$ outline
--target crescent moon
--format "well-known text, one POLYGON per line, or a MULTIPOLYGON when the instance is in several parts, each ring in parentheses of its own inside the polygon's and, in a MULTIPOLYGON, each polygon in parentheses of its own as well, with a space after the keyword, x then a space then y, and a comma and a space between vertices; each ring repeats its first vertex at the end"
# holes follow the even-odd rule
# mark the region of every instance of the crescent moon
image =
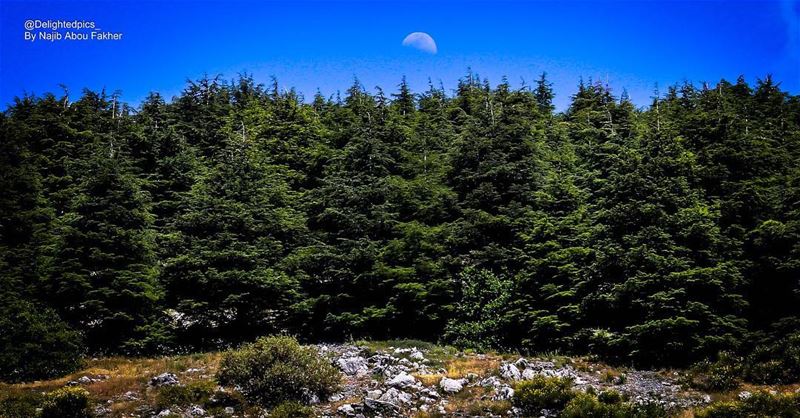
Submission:
POLYGON ((433 38, 428 34, 424 32, 413 32, 406 36, 402 42, 402 45, 409 47, 431 54, 436 54, 438 51, 437 46, 433 38))

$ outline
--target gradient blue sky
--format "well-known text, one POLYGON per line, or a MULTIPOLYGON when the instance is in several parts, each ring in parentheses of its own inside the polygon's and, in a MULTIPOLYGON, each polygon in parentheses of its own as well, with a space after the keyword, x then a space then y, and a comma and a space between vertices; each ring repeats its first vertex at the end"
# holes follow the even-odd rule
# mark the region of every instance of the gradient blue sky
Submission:
POLYGON ((75 96, 84 87, 122 91, 124 100, 136 104, 152 90, 170 97, 180 92, 187 78, 218 74, 231 78, 244 71, 253 74, 258 82, 268 83, 271 76, 311 97, 318 87, 326 96, 347 88, 356 75, 369 90, 378 85, 392 93, 403 74, 417 92, 426 89, 429 78, 451 89, 469 67, 495 84, 505 75, 517 86, 523 78, 530 83, 545 70, 555 85, 558 107, 563 110, 581 77, 607 80, 617 94, 625 87, 637 104, 646 105, 656 83, 663 87, 684 80, 695 82, 734 79, 742 73, 751 81, 771 73, 790 93, 800 92, 800 1, 714 1, 460 2, 333 2, 179 1, 161 2, 123 1, 28 1, 0 0, 0 106, 4 107, 20 94, 59 91, 59 82, 67 85, 75 96), (94 20, 100 29, 124 33, 122 41, 33 43, 22 39, 26 19, 70 19, 94 20), (429 32, 439 47, 435 56, 400 45, 403 37, 413 31, 429 32))

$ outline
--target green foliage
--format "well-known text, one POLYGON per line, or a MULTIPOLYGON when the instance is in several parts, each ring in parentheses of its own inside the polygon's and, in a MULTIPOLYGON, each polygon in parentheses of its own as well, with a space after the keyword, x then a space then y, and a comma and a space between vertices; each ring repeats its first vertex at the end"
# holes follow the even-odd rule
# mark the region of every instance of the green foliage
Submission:
POLYGON ((281 418, 312 418, 316 416, 312 408, 296 401, 284 401, 279 404, 270 411, 270 417, 281 418))
POLYGON ((89 418, 93 416, 90 407, 89 393, 85 389, 78 387, 65 387, 46 394, 38 418, 89 418))
MULTIPOLYGON (((743 378, 759 382, 797 382, 800 368, 795 332, 800 302, 800 168, 800 100, 769 77, 750 85, 742 78, 699 87, 686 82, 656 94, 651 105, 637 110, 624 91, 618 99, 604 83, 581 82, 565 111, 554 114, 552 86, 544 73, 531 88, 514 89, 505 79, 495 86, 471 71, 459 81, 454 95, 434 86, 416 95, 403 80, 394 94, 367 90, 357 81, 341 96, 305 101, 297 92, 274 83, 266 88, 246 74, 231 82, 212 76, 193 81, 172 101, 153 93, 135 110, 119 102, 117 93, 85 91, 77 101, 51 94, 18 98, 0 118, 0 300, 24 300, 50 309, 84 338, 88 353, 143 353, 196 348, 225 348, 266 334, 292 332, 310 340, 393 339, 449 340, 461 346, 597 354, 607 360, 647 367, 686 366, 726 351, 743 358, 743 378)), ((717 369, 715 387, 729 386, 734 373, 717 369)))
POLYGON ((501 343, 504 330, 509 322, 506 313, 512 297, 510 281, 484 269, 466 268, 461 275, 461 297, 455 308, 455 318, 448 323, 445 332, 444 339, 457 346, 474 348, 483 350, 494 347, 498 347, 501 343))
POLYGON ((340 384, 341 375, 329 362, 318 354, 312 347, 301 347, 294 338, 282 336, 262 338, 237 350, 226 353, 221 363, 217 378, 221 385, 237 387, 250 402, 267 407, 273 407, 285 401, 293 401, 308 403, 314 397, 325 399, 337 390, 340 384))
POLYGON ((797 332, 797 319, 791 319, 778 323, 769 337, 759 342, 752 351, 745 357, 743 375, 750 381, 765 384, 787 384, 800 381, 800 332, 797 332))
POLYGON ((143 337, 136 331, 154 317, 157 300, 160 296, 155 274, 152 234, 149 230, 151 219, 144 195, 140 191, 137 180, 125 170, 115 158, 106 158, 104 149, 98 149, 95 156, 85 163, 86 177, 77 185, 68 212, 61 217, 55 226, 56 235, 51 271, 46 282, 47 298, 60 312, 68 322, 82 329, 92 350, 105 350, 124 351, 125 345, 143 337))
POLYGON ((165 409, 171 406, 187 406, 192 404, 199 405, 204 405, 208 403, 216 388, 216 384, 211 381, 197 381, 184 385, 178 385, 164 386, 159 389, 156 398, 157 405, 161 408, 165 409))
POLYGON ((690 385, 706 391, 724 391, 734 389, 740 385, 743 372, 743 359, 737 357, 729 353, 721 353, 715 362, 706 361, 696 364, 691 371, 691 376, 690 385))
POLYGON ((572 388, 572 383, 571 379, 561 378, 550 378, 538 376, 533 379, 521 382, 516 385, 513 401, 514 406, 520 408, 524 414, 535 416, 539 415, 543 409, 554 410, 561 411, 578 394, 572 388))
POLYGON ((586 393, 577 393, 567 404, 559 416, 563 418, 657 418, 661 417, 666 418, 668 415, 664 410, 657 406, 653 405, 638 405, 626 402, 622 402, 619 397, 602 396, 596 396, 586 393))
POLYGON ((707 408, 696 413, 695 417, 702 418, 780 418, 800 417, 800 394, 796 393, 788 394, 772 394, 765 392, 756 392, 746 399, 728 402, 721 402, 713 404, 707 408))
POLYGON ((80 365, 83 348, 81 335, 64 323, 52 309, 20 299, 13 300, 7 297, 0 299, 0 337, 0 380, 8 382, 29 381, 57 377, 76 370, 80 365))
POLYGON ((42 393, 34 391, 13 391, 9 390, 4 393, 0 394, 0 416, 6 418, 26 418, 35 417, 37 413, 37 409, 42 404, 44 397, 42 393))
POLYGON ((598 394, 573 390, 571 380, 563 378, 552 378, 537 376, 532 380, 520 382, 515 387, 513 404, 527 416, 539 416, 546 410, 558 417, 567 418, 649 418, 665 417, 669 416, 662 408, 654 404, 637 404, 626 402, 618 392, 612 391, 605 391, 598 394))

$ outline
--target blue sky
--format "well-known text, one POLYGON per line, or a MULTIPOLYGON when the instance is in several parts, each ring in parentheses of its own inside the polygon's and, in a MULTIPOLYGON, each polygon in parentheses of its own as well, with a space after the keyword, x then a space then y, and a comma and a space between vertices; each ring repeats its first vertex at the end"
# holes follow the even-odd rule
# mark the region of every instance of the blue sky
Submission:
POLYGON ((581 77, 607 80, 617 94, 626 87, 636 104, 646 105, 656 83, 663 87, 683 80, 715 82, 721 78, 733 80, 742 73, 751 81, 770 73, 792 94, 800 91, 800 1, 690 1, 433 2, 410 1, 354 2, 173 1, 169 2, 117 1, 28 1, 0 0, 0 105, 4 106, 25 92, 40 94, 49 91, 59 92, 61 82, 76 96, 82 88, 121 90, 123 99, 135 105, 152 90, 170 97, 180 92, 187 78, 218 74, 231 79, 244 70, 266 84, 274 74, 283 86, 293 86, 310 98, 318 87, 326 96, 347 88, 356 75, 369 90, 378 85, 392 93, 404 74, 417 92, 426 89, 429 78, 451 90, 469 67, 496 85, 504 74, 514 86, 546 70, 556 90, 558 107, 563 110, 581 77), (93 20, 100 30, 123 33, 122 41, 25 41, 24 22, 29 19, 93 20), (406 35, 419 30, 434 37, 439 52, 432 54, 401 45, 406 35))

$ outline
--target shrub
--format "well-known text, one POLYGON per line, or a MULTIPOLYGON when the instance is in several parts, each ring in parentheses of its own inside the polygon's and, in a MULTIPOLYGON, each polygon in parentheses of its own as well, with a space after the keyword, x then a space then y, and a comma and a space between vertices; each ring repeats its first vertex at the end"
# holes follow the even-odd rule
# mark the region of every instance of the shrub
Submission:
POLYGON ((767 418, 771 417, 778 418, 795 418, 800 417, 800 393, 786 394, 779 394, 773 395, 766 392, 756 392, 746 399, 737 401, 716 403, 699 412, 694 415, 698 418, 767 418))
POLYGON ((0 393, 0 417, 7 418, 29 418, 36 415, 36 410, 41 404, 44 396, 40 393, 35 391, 15 391, 3 389, 0 393))
POLYGON ((63 375, 76 370, 81 364, 82 341, 79 333, 68 327, 53 310, 22 300, 0 299, 0 335, 0 379, 11 383, 50 378, 63 375))
POLYGON ((215 383, 208 381, 196 381, 183 386, 164 386, 160 388, 157 397, 157 404, 161 409, 173 406, 187 406, 192 404, 203 405, 207 404, 215 390, 215 383))
POLYGON ((617 392, 602 392, 599 397, 594 396, 588 393, 577 393, 568 403, 560 415, 561 418, 653 418, 666 417, 667 415, 664 410, 654 405, 637 405, 623 401, 617 392))
POLYGON ((237 350, 226 353, 223 357, 217 377, 220 385, 238 387, 248 401, 266 407, 273 407, 285 401, 296 401, 307 403, 314 397, 325 399, 338 389, 341 377, 338 371, 325 359, 320 356, 313 348, 303 347, 293 338, 284 336, 274 336, 260 339, 237 350))
POLYGON ((444 340, 462 348, 473 348, 479 350, 485 350, 501 346, 504 339, 503 335, 509 326, 507 315, 512 295, 512 281, 501 276, 496 275, 488 270, 469 267, 460 274, 461 284, 461 297, 455 308, 455 316, 447 323, 444 333, 444 340))
POLYGON ((87 418, 92 417, 92 413, 89 407, 89 392, 82 388, 78 387, 65 387, 49 393, 45 397, 39 417, 42 418, 87 418))
POLYGON ((516 385, 513 400, 513 404, 520 409, 527 415, 534 415, 538 416, 543 409, 554 410, 562 410, 570 400, 575 397, 576 393, 571 389, 572 383, 571 379, 561 378, 549 378, 538 376, 531 380, 521 382, 516 385))
POLYGON ((270 414, 270 418, 315 418, 314 410, 310 407, 295 401, 285 401, 280 404, 271 410, 270 414))
MULTIPOLYGON (((780 338, 776 338, 772 341, 765 341, 758 345, 747 358, 743 372, 747 380, 757 383, 766 384, 790 384, 800 381, 800 332, 793 332, 780 338)), ((795 321, 791 325, 800 325, 795 321)))
POLYGON ((608 404, 618 404, 623 402, 623 396, 618 392, 614 390, 606 390, 597 395, 598 400, 603 403, 608 404))
POLYGON ((734 389, 739 386, 742 373, 742 359, 736 357, 729 353, 724 352, 719 354, 718 361, 712 362, 706 361, 699 363, 693 367, 690 373, 690 385, 696 388, 707 391, 722 391, 734 389))

